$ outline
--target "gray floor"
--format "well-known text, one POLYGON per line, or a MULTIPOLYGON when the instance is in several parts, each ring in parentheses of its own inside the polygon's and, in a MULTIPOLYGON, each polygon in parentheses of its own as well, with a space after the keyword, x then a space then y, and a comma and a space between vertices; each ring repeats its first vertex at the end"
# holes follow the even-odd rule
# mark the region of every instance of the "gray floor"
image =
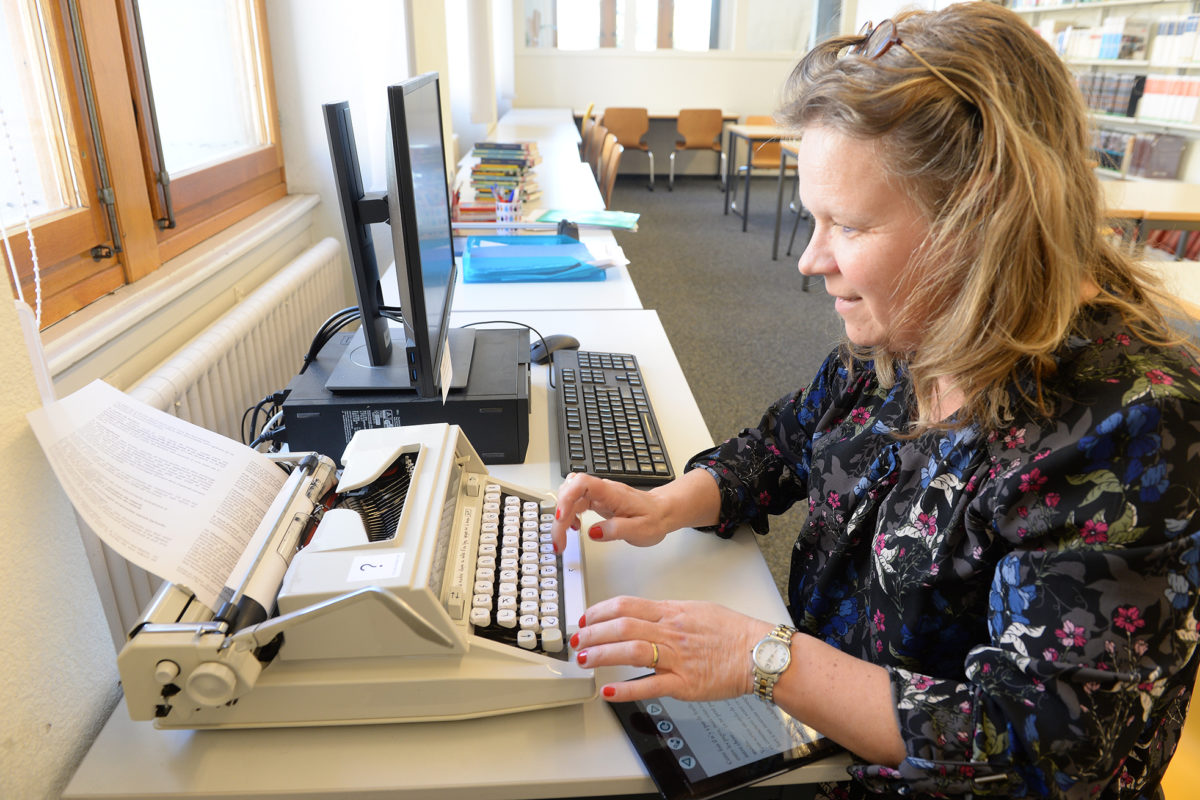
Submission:
MULTIPOLYGON (((804 293, 795 263, 807 236, 807 222, 801 221, 792 257, 784 254, 795 216, 785 209, 779 261, 771 258, 777 184, 774 178, 753 179, 748 230, 742 233, 740 216, 722 214, 722 195, 715 179, 703 177, 677 178, 674 191, 667 191, 665 176, 659 176, 654 191, 647 191, 645 176, 618 177, 612 208, 641 214, 638 233, 618 233, 616 238, 631 262, 630 271, 644 307, 657 310, 710 432, 717 442, 760 420, 763 409, 784 394, 807 384, 841 332, 840 322, 819 280, 804 293)), ((759 539, 781 592, 787 576, 791 546, 803 513, 797 508, 773 523, 771 535, 759 539)))

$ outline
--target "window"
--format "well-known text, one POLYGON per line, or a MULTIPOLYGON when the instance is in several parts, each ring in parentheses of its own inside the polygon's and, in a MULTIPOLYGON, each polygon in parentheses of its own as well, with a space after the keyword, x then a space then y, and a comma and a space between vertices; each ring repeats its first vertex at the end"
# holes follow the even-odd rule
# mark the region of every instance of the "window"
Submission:
POLYGON ((3 256, 11 283, 14 264, 22 294, 32 306, 40 301, 43 328, 122 286, 150 274, 167 260, 286 194, 266 38, 264 0, 88 0, 0 0, 0 122, 0 218, 7 241, 3 256), (41 277, 40 295, 34 286, 34 253, 41 277))
POLYGON ((675 50, 697 51, 728 50, 799 53, 807 49, 818 2, 814 0, 784 3, 777 0, 524 0, 525 47, 567 50, 588 50, 626 47, 638 51, 675 50))

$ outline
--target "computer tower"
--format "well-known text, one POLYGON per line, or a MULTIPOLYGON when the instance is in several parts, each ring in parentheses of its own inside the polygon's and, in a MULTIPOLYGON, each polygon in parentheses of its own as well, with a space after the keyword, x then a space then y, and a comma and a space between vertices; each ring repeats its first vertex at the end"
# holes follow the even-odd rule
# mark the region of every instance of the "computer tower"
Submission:
POLYGON ((289 383, 283 409, 286 442, 291 451, 317 451, 339 462, 344 448, 356 430, 438 422, 458 424, 485 463, 518 463, 524 460, 528 444, 529 422, 530 366, 529 332, 524 329, 478 329, 466 388, 450 390, 444 405, 441 396, 423 397, 411 390, 400 392, 376 391, 330 392, 325 383, 355 333, 338 333, 321 350, 315 360, 289 383))

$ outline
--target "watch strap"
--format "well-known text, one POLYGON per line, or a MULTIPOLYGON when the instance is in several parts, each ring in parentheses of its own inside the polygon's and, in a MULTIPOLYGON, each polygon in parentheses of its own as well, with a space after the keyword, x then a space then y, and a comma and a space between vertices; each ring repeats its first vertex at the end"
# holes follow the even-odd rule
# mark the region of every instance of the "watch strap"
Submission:
MULTIPOLYGON (((783 672, 767 672, 759 668, 758 664, 754 662, 752 657, 753 671, 753 693, 769 702, 774 703, 773 693, 775 685, 783 672)), ((790 649, 792 639, 798 629, 785 624, 779 624, 769 633, 767 638, 773 638, 781 642, 790 649)))

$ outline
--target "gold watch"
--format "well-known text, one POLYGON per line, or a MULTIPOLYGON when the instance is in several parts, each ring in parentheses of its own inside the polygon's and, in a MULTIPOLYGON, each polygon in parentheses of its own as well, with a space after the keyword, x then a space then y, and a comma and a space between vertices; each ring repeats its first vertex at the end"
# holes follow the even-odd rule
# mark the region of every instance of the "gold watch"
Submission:
POLYGON ((791 663, 791 641, 798 629, 780 623, 766 636, 756 644, 752 651, 754 693, 769 702, 774 703, 773 695, 774 687, 782 674, 791 663))

